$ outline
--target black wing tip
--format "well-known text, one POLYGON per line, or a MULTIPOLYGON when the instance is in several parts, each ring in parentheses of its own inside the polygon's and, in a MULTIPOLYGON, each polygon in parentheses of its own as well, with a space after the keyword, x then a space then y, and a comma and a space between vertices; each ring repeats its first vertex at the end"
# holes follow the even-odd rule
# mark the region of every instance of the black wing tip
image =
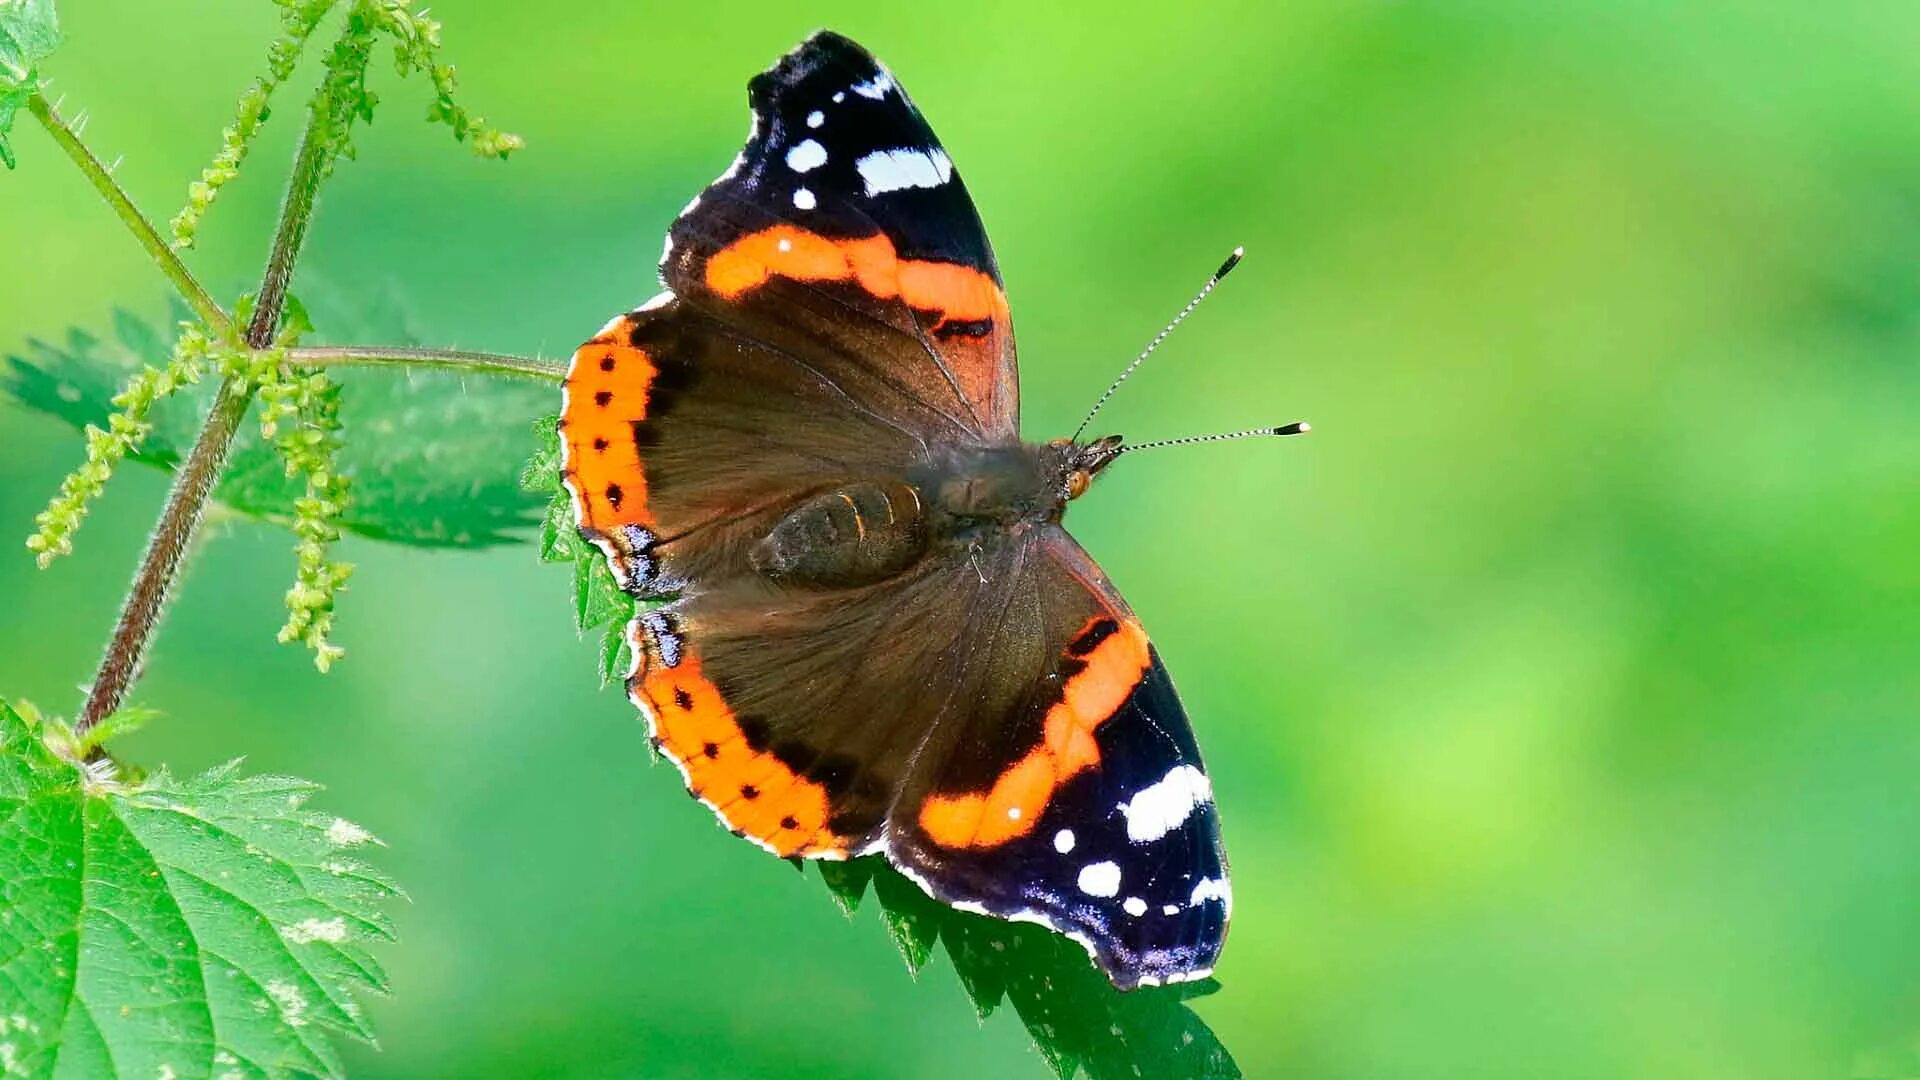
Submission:
POLYGON ((835 66, 868 78, 882 70, 879 61, 865 48, 850 38, 831 29, 821 28, 812 32, 755 80, 756 87, 764 80, 771 84, 792 86, 825 67, 835 66))
POLYGON ((805 37, 797 48, 797 52, 831 51, 848 52, 864 55, 870 55, 864 48, 850 38, 830 28, 821 27, 805 37))

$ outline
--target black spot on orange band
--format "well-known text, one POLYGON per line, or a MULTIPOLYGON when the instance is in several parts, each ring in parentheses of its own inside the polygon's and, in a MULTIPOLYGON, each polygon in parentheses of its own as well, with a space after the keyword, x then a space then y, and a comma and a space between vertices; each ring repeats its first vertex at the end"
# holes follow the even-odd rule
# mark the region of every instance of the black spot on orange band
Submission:
POLYGON ((649 412, 655 367, 647 351, 631 344, 634 319, 630 316, 616 320, 576 351, 564 383, 568 395, 559 423, 562 432, 563 469, 573 492, 578 521, 586 531, 618 542, 634 525, 652 534, 658 531, 647 505, 647 482, 638 453, 630 448, 633 424, 644 421, 649 412))
POLYGON ((629 681, 630 694, 647 709, 662 751, 685 770, 689 791, 709 804, 728 828, 756 840, 783 857, 847 855, 851 840, 835 832, 829 824, 829 789, 823 782, 801 774, 765 748, 766 724, 737 718, 719 688, 705 673, 700 655, 685 640, 680 641, 677 663, 669 668, 654 655, 650 631, 636 619, 634 645, 642 657, 641 669, 629 681), (749 738, 748 726, 758 727, 758 739, 749 738))

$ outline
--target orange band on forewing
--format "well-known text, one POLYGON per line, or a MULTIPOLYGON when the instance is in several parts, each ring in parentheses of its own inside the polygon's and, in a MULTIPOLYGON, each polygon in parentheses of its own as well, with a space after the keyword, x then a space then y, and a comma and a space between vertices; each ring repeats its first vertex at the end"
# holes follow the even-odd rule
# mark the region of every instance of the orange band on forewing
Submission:
POLYGON ((988 274, 961 264, 926 260, 900 259, 891 240, 882 233, 868 238, 836 240, 791 225, 778 225, 742 237, 710 256, 704 274, 708 288, 725 299, 734 299, 776 277, 805 282, 851 282, 879 299, 899 299, 916 310, 939 312, 941 323, 991 320, 1003 327, 1010 322, 1004 293, 988 274))
MULTIPOLYGON (((1002 773, 987 792, 931 796, 921 805, 919 825, 933 841, 948 848, 993 847, 1031 832, 1058 787, 1083 770, 1096 766, 1101 759, 1094 731, 1122 707, 1151 664, 1146 636, 1137 623, 1128 618, 1081 659, 1085 666, 1066 681, 1061 700, 1051 707, 1043 720, 1043 742, 1002 773)), ((1097 618, 1088 622, 1089 629, 1101 620, 1097 618)))
POLYGON ((645 351, 631 344, 632 319, 622 316, 575 352, 564 382, 566 398, 561 418, 565 475, 572 490, 581 526, 610 535, 616 526, 631 524, 654 528, 647 500, 647 485, 633 436, 633 422, 647 418, 649 391, 657 369, 645 351))
MULTIPOLYGON (((699 656, 687 647, 671 669, 652 656, 643 661, 643 669, 630 686, 650 711, 658 746, 684 768, 690 790, 710 804, 727 826, 766 844, 782 857, 845 854, 849 844, 828 827, 829 801, 825 787, 796 773, 767 750, 754 750, 717 687, 704 676, 699 656)), ((635 641, 635 649, 644 649, 644 641, 635 641)))

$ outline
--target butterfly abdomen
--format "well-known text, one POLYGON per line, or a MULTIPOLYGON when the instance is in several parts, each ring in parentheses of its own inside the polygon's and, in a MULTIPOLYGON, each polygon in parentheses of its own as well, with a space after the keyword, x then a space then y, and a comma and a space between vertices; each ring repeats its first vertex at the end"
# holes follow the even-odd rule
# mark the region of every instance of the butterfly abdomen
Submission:
POLYGON ((850 483, 807 499, 785 515, 750 551, 750 560, 761 574, 781 583, 806 587, 846 588, 883 580, 911 566, 927 548, 922 500, 910 483, 850 483))

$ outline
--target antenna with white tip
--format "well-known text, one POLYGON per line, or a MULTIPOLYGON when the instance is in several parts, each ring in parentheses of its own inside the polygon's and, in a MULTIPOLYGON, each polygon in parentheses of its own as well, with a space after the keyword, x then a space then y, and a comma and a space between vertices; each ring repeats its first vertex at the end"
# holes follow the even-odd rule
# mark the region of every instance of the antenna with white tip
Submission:
POLYGON ((1207 297, 1228 273, 1232 271, 1244 256, 1244 247, 1236 247, 1195 296, 1149 343, 1141 353, 1131 362, 1098 399, 1072 437, 1072 441, 1077 443, 1080 437, 1104 405, 1119 387, 1207 297))
POLYGON ((1280 437, 1307 434, 1313 429, 1306 421, 1297 421, 1274 427, 1263 427, 1232 432, 1174 438, 1121 446, 1113 452, 1115 457, 1136 451, 1174 446, 1242 439, 1252 437, 1280 437))

